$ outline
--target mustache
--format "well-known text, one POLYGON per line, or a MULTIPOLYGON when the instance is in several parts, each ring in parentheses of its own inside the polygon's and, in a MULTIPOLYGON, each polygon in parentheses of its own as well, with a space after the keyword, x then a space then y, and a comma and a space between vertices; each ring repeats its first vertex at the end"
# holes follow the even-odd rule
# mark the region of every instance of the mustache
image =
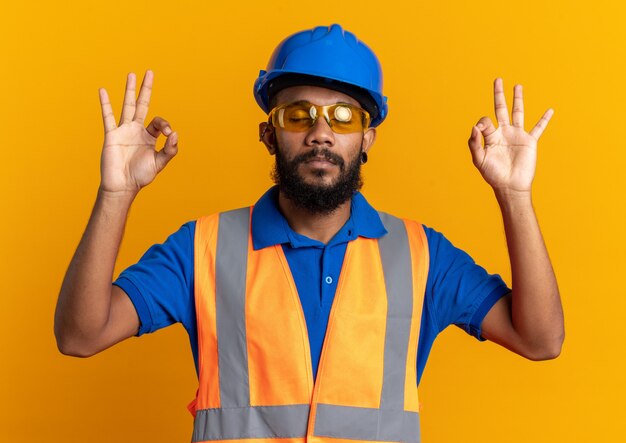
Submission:
POLYGON ((326 148, 321 148, 317 147, 308 152, 301 154, 297 155, 292 161, 293 164, 299 164, 317 158, 322 158, 333 163, 337 165, 343 170, 345 162, 342 157, 326 148))

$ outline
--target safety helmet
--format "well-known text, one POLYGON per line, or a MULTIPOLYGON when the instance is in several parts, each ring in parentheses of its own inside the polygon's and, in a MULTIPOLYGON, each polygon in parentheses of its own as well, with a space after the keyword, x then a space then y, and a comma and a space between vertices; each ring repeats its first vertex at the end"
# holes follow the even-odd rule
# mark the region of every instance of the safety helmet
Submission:
POLYGON ((301 85, 320 86, 346 93, 357 100, 370 114, 372 127, 378 126, 386 117, 388 112, 387 99, 382 92, 383 81, 381 66, 374 52, 351 33, 342 29, 340 25, 334 24, 329 27, 322 26, 296 33, 283 40, 274 51, 265 70, 261 70, 254 84, 254 95, 257 102, 264 112, 269 113, 271 98, 279 91, 287 87, 301 85))

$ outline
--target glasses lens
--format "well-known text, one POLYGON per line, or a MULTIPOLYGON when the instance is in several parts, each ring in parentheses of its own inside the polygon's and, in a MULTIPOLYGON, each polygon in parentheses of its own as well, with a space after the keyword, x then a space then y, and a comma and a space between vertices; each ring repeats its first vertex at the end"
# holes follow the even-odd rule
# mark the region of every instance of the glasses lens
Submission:
POLYGON ((369 123, 369 118, 365 112, 359 108, 348 104, 337 104, 329 107, 328 111, 328 115, 330 119, 330 125, 334 132, 339 133, 351 133, 363 131, 369 123))
POLYGON ((272 116, 272 124, 276 127, 282 128, 288 131, 301 132, 308 130, 313 125, 313 119, 316 115, 317 109, 310 104, 304 103, 293 103, 277 108, 272 116))

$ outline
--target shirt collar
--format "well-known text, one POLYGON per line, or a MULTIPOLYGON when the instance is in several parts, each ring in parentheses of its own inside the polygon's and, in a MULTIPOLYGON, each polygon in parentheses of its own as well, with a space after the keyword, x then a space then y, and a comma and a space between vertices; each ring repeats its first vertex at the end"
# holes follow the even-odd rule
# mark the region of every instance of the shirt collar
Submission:
MULTIPOLYGON (((278 244, 288 243, 293 247, 324 245, 322 243, 308 238, 293 231, 278 208, 278 186, 273 186, 256 203, 252 212, 251 225, 254 251, 260 249, 278 244)), ((349 241, 361 236, 368 238, 379 238, 387 233, 377 212, 367 201, 359 191, 353 195, 351 203, 351 214, 349 219, 331 242, 349 241)))

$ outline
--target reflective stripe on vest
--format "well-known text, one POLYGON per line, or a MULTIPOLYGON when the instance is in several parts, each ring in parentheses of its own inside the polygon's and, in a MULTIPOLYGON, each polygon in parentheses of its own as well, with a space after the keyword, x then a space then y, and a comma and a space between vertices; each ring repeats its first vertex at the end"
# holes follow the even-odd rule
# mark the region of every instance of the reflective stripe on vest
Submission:
POLYGON ((420 438, 415 373, 417 344, 428 262, 428 253, 422 226, 380 213, 388 234, 378 240, 359 237, 348 245, 329 320, 316 382, 313 383, 306 325, 294 283, 280 244, 253 252, 250 234, 250 207, 199 219, 196 230, 195 273, 196 308, 198 317, 200 386, 195 404, 194 441, 292 438, 296 442, 323 442, 328 438, 367 441, 419 443, 420 438), (342 355, 348 349, 351 355, 342 355))

